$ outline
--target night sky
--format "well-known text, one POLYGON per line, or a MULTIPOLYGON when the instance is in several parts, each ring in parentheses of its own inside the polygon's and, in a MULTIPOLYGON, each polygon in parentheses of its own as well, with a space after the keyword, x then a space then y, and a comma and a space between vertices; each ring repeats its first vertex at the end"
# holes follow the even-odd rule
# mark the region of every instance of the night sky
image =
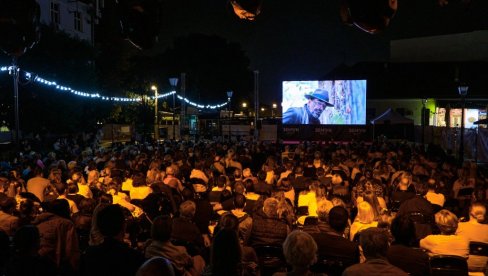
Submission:
POLYGON ((233 14, 227 1, 219 0, 206 1, 196 0, 179 0, 165 5, 166 14, 159 42, 153 51, 161 51, 171 45, 174 37, 195 33, 201 33, 221 36, 231 41, 240 43, 251 61, 251 70, 260 70, 260 80, 261 102, 279 101, 281 97, 281 84, 282 80, 319 79, 340 64, 352 65, 358 62, 371 61, 387 61, 389 57, 389 41, 394 39, 464 32, 488 28, 488 0, 472 0, 467 4, 460 0, 452 0, 446 7, 440 7, 435 0, 399 0, 399 9, 390 26, 383 34, 371 35, 342 24, 339 17, 339 0, 264 0, 262 12, 254 22, 242 21, 233 14))

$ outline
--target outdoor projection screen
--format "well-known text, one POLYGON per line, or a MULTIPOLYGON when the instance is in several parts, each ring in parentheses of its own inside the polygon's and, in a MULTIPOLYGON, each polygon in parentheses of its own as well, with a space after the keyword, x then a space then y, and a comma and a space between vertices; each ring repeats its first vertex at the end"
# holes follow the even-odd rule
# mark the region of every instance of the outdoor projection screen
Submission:
POLYGON ((314 81, 283 81, 283 98, 282 105, 284 125, 301 124, 338 125, 366 125, 366 80, 328 80, 320 81, 316 80, 314 81))

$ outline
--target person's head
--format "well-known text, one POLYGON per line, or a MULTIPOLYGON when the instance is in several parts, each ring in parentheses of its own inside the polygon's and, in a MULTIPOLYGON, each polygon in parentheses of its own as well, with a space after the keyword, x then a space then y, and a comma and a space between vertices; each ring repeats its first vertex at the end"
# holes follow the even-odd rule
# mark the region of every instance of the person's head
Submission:
POLYGON ((172 276, 176 275, 172 264, 171 261, 165 258, 161 257, 152 257, 141 265, 137 271, 136 276, 172 276))
POLYGON ((305 96, 308 100, 307 105, 310 112, 310 113, 313 117, 318 119, 327 106, 333 106, 333 105, 329 103, 329 95, 328 91, 321 89, 317 89, 311 94, 305 96))
POLYGON ((217 182, 217 186, 220 188, 224 188, 226 185, 227 181, 227 177, 224 175, 222 175, 218 177, 217 182))
POLYGON ((172 231, 173 221, 171 217, 169 216, 157 216, 153 221, 153 223, 151 229, 151 238, 157 241, 165 242, 169 240, 170 240, 172 231))
POLYGON ((62 182, 58 182, 54 184, 56 191, 59 195, 64 195, 66 192, 67 188, 67 184, 62 182))
POLYGON ((218 230, 224 229, 228 229, 233 230, 237 232, 239 227, 239 220, 236 216, 231 213, 226 213, 228 214, 224 214, 220 219, 218 225, 218 230))
POLYGON ((456 215, 449 211, 445 209, 441 210, 435 214, 435 222, 437 226, 443 235, 451 235, 455 234, 456 231, 458 226, 458 219, 456 215))
POLYGON ((0 200, 0 210, 6 213, 12 213, 16 207, 16 203, 17 205, 15 198, 11 197, 5 197, 0 200))
POLYGON ((193 201, 189 200, 182 202, 179 209, 179 211, 181 216, 187 218, 191 219, 195 215, 196 209, 196 205, 193 201))
POLYGON ((412 181, 412 176, 409 172, 405 172, 401 174, 400 179, 399 185, 406 186, 410 185, 410 184, 412 181))
POLYGON ((343 233, 348 225, 349 214, 345 208, 341 206, 334 206, 329 212, 328 219, 330 227, 336 231, 340 233, 343 233))
POLYGON ((80 213, 89 215, 93 214, 93 212, 96 206, 96 202, 94 199, 90 198, 83 198, 82 200, 81 198, 78 208, 80 213))
POLYGON ((220 276, 229 275, 233 276, 235 275, 239 275, 239 266, 241 259, 242 254, 237 232, 232 229, 222 228, 216 235, 213 241, 211 251, 211 261, 212 275, 216 275, 220 276))
POLYGON ((289 234, 283 244, 283 252, 287 263, 293 266, 293 268, 306 268, 313 264, 317 261, 317 256, 316 256, 318 248, 314 240, 308 233, 301 231, 295 230, 289 234))
POLYGON ((371 227, 361 231, 360 240, 360 244, 364 255, 366 259, 370 259, 385 258, 389 247, 389 239, 388 234, 386 229, 379 228, 375 227, 371 227))
POLYGON ((331 210, 333 206, 331 202, 325 199, 322 199, 317 202, 317 208, 316 212, 319 220, 327 223, 329 211, 331 210))
POLYGON ((78 193, 79 189, 77 184, 72 182, 68 184, 67 185, 67 193, 70 194, 74 194, 78 193))
POLYGON ((117 204, 112 204, 114 205, 109 205, 100 210, 97 214, 96 223, 99 229, 101 234, 105 237, 118 237, 124 234, 126 225, 124 212, 121 206, 117 204))
POLYGON ((267 217, 274 217, 277 215, 279 202, 277 199, 273 198, 268 198, 264 201, 263 207, 263 211, 267 217))
POLYGON ((473 203, 470 207, 470 218, 475 220, 480 223, 481 223, 485 222, 486 216, 486 207, 484 204, 480 203, 473 203))
POLYGON ((438 188, 438 184, 436 180, 436 179, 431 177, 431 178, 428 179, 427 183, 428 189, 429 191, 433 191, 435 192, 438 188))
POLYGON ((415 226, 413 221, 407 216, 396 216, 392 221, 390 229, 396 243, 401 244, 407 246, 411 246, 415 240, 415 226))
POLYGON ((368 202, 364 201, 363 201, 359 203, 357 207, 358 211, 356 220, 357 220, 361 223, 368 224, 373 222, 375 217, 374 215, 374 211, 372 207, 368 202))
POLYGON ((415 190, 417 195, 421 196, 425 196, 428 191, 428 184, 421 181, 417 182, 415 182, 415 190))
POLYGON ((47 204, 46 207, 47 207, 47 211, 54 214, 67 219, 70 219, 70 209, 68 201, 65 199, 55 199, 47 204))
POLYGON ((234 195, 234 207, 237 209, 244 209, 246 202, 246 197, 243 195, 238 193, 234 195))
POLYGON ((241 182, 236 182, 236 184, 234 186, 234 193, 237 194, 245 194, 246 190, 243 183, 241 182))
POLYGON ((132 177, 133 183, 133 187, 138 187, 145 186, 146 184, 146 176, 141 172, 136 172, 132 177))

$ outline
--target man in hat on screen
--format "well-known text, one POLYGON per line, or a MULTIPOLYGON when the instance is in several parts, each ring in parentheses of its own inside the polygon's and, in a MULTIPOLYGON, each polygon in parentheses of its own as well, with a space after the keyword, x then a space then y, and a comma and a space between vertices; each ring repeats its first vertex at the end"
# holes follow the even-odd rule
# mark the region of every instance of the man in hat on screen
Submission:
POLYGON ((304 106, 300 107, 290 107, 283 115, 283 124, 321 124, 320 117, 322 113, 327 106, 334 106, 329 101, 329 95, 328 91, 321 89, 316 89, 313 93, 304 95, 308 100, 304 106))

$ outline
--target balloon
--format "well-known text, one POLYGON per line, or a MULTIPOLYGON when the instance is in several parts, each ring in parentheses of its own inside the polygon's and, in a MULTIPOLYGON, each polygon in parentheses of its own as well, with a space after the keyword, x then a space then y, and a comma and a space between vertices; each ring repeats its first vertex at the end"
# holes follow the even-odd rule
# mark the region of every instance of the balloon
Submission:
POLYGON ((376 34, 386 29, 389 25, 390 21, 395 14, 398 8, 397 0, 342 0, 340 13, 342 21, 346 24, 357 27, 361 30, 372 34, 376 34))
POLYGON ((118 2, 120 6, 121 20, 120 19, 123 34, 133 45, 140 49, 149 49, 154 45, 157 40, 157 37, 159 33, 161 22, 160 20, 161 16, 161 6, 158 0, 122 0, 118 2))
POLYGON ((40 40, 40 26, 39 22, 40 18, 40 9, 38 3, 34 0, 0 0, 0 49, 10 56, 18 57, 24 54, 29 49, 33 47, 40 40))
POLYGON ((230 0, 234 13, 241 19, 252 21, 254 21, 256 17, 260 14, 263 1, 264 0, 230 0))

